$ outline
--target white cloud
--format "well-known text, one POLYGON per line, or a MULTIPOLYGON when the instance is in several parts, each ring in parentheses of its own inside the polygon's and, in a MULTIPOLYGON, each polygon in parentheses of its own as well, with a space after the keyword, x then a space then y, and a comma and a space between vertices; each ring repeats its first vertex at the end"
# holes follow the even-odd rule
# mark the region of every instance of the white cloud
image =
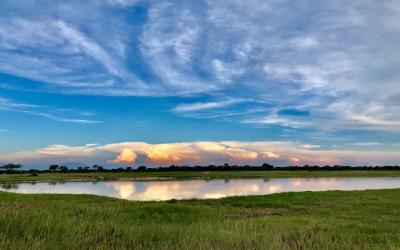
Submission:
POLYGON ((62 36, 74 46, 78 50, 83 52, 105 66, 110 73, 120 77, 124 77, 121 71, 114 61, 112 57, 103 49, 97 44, 87 38, 81 33, 75 29, 71 27, 62 21, 55 21, 54 26, 58 28, 62 36))
POLYGON ((244 102, 248 101, 249 100, 239 99, 229 99, 224 101, 206 102, 202 102, 187 104, 181 104, 175 107, 172 111, 177 112, 190 112, 207 110, 212 109, 221 108, 225 107, 244 102))
MULTIPOLYGON (((74 123, 86 124, 90 124, 103 123, 100 121, 94 120, 84 119, 73 117, 67 117, 61 116, 57 114, 53 114, 48 111, 43 111, 45 107, 40 106, 36 105, 23 103, 15 102, 11 100, 0 97, 0 111, 4 111, 20 113, 31 115, 38 116, 50 119, 61 122, 74 123)), ((61 109, 56 109, 51 112, 57 111, 57 113, 63 112, 64 113, 69 113, 64 110, 65 112, 61 109)))
POLYGON ((290 44, 299 48, 311 48, 319 46, 319 41, 312 37, 308 37, 306 36, 304 37, 297 37, 290 40, 289 44, 290 44))
POLYGON ((269 125, 276 125, 293 128, 303 128, 310 127, 311 123, 308 121, 304 120, 300 120, 287 117, 279 117, 278 115, 274 114, 273 115, 254 118, 243 120, 242 123, 247 124, 269 125))
POLYGON ((236 76, 242 75, 245 71, 244 69, 228 63, 227 62, 223 62, 215 58, 212 62, 213 68, 214 66, 214 71, 216 78, 220 80, 221 82, 228 83, 232 82, 232 78, 236 76))
POLYGON ((366 147, 373 146, 379 146, 382 144, 378 142, 354 142, 356 143, 351 143, 351 145, 358 146, 366 147))
POLYGON ((132 6, 137 4, 141 2, 141 0, 107 0, 109 4, 113 4, 120 5, 127 7, 128 6, 132 6))
POLYGON ((322 147, 319 145, 305 144, 304 144, 300 146, 306 149, 314 149, 322 147))

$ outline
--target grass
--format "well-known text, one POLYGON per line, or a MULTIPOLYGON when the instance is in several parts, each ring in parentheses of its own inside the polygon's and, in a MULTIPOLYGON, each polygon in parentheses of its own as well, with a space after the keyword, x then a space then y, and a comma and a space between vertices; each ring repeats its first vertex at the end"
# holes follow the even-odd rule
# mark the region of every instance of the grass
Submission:
POLYGON ((36 176, 31 174, 0 174, 0 183, 34 182, 47 181, 66 181, 70 180, 77 181, 112 180, 119 179, 148 178, 196 178, 219 179, 224 178, 228 179, 237 178, 277 178, 300 177, 400 177, 400 171, 378 170, 352 170, 330 171, 308 171, 302 170, 300 171, 222 171, 200 172, 189 171, 175 172, 114 172, 98 173, 94 172, 86 173, 41 173, 36 176))
POLYGON ((265 196, 237 197, 214 200, 202 200, 155 202, 136 202, 86 195, 29 195, 6 193, 0 193, 0 249, 400 249, 400 190, 372 190, 370 191, 338 191, 320 192, 286 193, 265 196))

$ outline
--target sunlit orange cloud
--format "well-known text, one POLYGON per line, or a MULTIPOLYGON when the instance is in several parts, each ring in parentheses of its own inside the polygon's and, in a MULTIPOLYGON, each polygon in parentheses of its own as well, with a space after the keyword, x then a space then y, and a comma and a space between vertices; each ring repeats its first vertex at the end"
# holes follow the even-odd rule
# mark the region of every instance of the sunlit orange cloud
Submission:
POLYGON ((280 154, 272 152, 261 152, 260 154, 259 152, 260 157, 264 157, 266 159, 270 158, 273 159, 278 159, 280 158, 280 154))
POLYGON ((212 158, 221 158, 232 161, 243 162, 256 160, 258 156, 258 152, 249 151, 244 149, 227 147, 216 142, 197 142, 195 143, 183 143, 161 144, 153 146, 145 153, 149 162, 156 164, 168 164, 191 163, 191 164, 198 163, 203 163, 212 158))
POLYGON ((124 163, 131 164, 136 162, 137 156, 135 152, 128 148, 124 148, 122 152, 117 156, 117 158, 109 162, 112 163, 117 163, 119 164, 124 163))
POLYGON ((152 145, 145 151, 145 155, 147 158, 147 162, 154 164, 162 165, 169 164, 178 164, 184 162, 189 162, 193 163, 200 162, 201 158, 197 151, 194 149, 190 143, 171 143, 169 144, 160 144, 152 145))
POLYGON ((154 149, 147 152, 148 161, 149 161, 156 164, 167 164, 178 163, 182 161, 182 157, 177 154, 179 153, 173 152, 169 152, 168 150, 158 149, 154 149))

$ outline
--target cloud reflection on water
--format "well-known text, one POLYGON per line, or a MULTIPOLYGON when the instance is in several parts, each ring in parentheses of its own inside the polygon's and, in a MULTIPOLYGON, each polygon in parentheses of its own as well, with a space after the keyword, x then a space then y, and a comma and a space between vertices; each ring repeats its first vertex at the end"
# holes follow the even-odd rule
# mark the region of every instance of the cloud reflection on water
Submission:
POLYGON ((42 183, 30 184, 26 183, 10 186, 0 186, 0 191, 6 191, 22 193, 51 193, 92 194, 106 196, 124 199, 144 201, 153 200, 188 199, 198 199, 219 198, 235 196, 259 195, 286 192, 313 191, 340 190, 384 189, 387 188, 400 188, 400 178, 277 178, 275 179, 243 179, 221 180, 179 180, 157 181, 131 181, 93 182, 42 183))

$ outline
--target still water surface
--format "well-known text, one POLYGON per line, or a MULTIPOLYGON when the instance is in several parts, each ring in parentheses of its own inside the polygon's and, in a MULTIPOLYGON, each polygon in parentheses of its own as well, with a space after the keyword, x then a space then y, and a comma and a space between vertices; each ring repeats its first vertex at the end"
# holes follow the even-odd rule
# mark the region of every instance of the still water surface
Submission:
POLYGON ((151 181, 118 181, 84 182, 42 183, 0 184, 0 191, 4 191, 31 194, 43 193, 54 194, 91 194, 118 198, 122 199, 143 201, 158 200, 183 199, 199 199, 220 198, 234 196, 259 195, 286 192, 315 191, 340 190, 354 190, 377 189, 400 188, 400 178, 396 177, 391 177, 385 178, 376 177, 372 178, 283 178, 261 179, 242 179, 220 180, 173 180, 151 181))

